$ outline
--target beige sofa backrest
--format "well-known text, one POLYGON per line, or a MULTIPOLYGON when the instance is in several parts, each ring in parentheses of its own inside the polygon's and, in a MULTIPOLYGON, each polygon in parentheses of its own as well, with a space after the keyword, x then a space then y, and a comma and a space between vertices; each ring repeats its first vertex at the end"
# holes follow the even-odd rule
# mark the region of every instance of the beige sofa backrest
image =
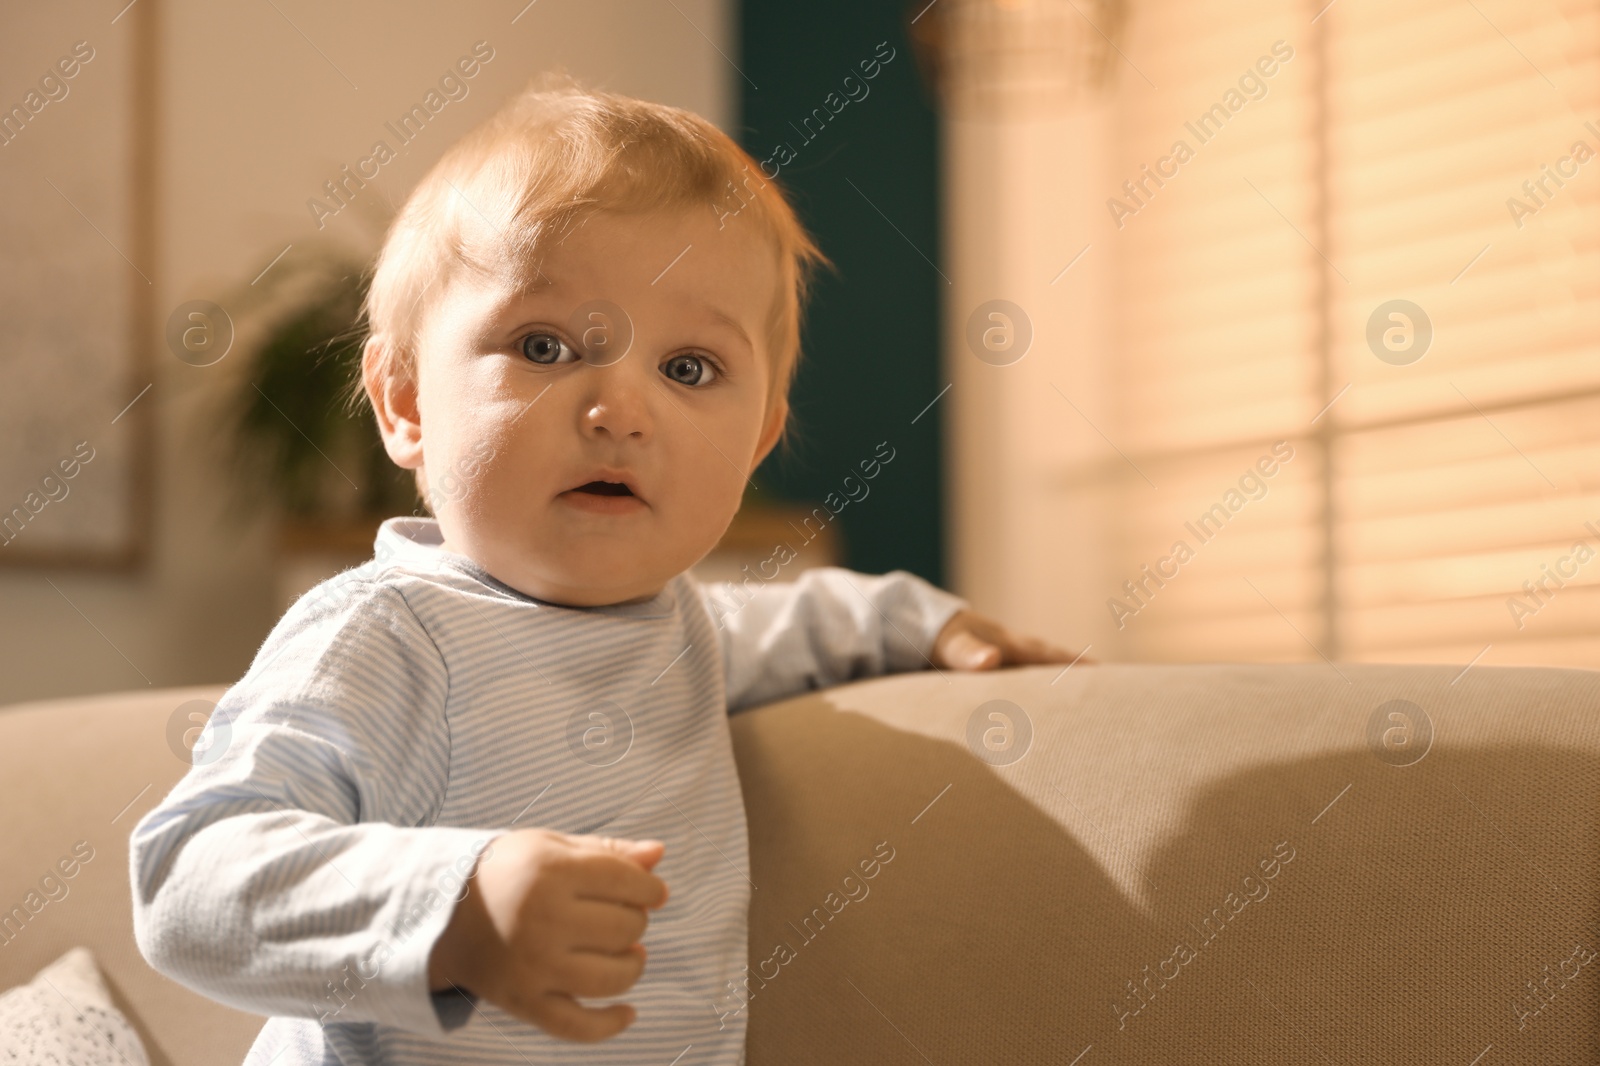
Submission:
POLYGON ((1321 665, 1076 668, 1015 671, 1002 678, 930 674, 867 682, 736 718, 734 735, 750 822, 752 870, 749 1066, 826 1063, 1191 1064, 1493 1064, 1600 1062, 1600 964, 1600 876, 1600 672, 1321 665))
MULTIPOLYGON (((753 892, 749 981, 706 1009, 711 1021, 749 1011, 749 1065, 975 1061, 1017 1063, 1452 1063, 1595 1061, 1600 1042, 1600 892, 1600 672, 1320 665, 1031 669, 986 676, 923 674, 865 682, 735 716, 731 725, 750 817, 753 892)), ((81 846, 66 897, 46 903, 0 950, 0 988, 19 982, 75 943, 92 946, 158 1065, 238 1063, 262 1020, 209 1002, 147 969, 131 940, 126 833, 180 776, 186 702, 216 698, 217 688, 130 694, 0 709, 0 796, 7 822, 0 873, 0 905, 8 910, 81 846)))

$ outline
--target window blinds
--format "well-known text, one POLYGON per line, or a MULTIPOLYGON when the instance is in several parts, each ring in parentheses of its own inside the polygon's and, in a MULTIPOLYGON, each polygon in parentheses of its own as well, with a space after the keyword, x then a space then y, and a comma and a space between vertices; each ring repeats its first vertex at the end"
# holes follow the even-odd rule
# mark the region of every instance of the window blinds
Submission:
POLYGON ((1124 657, 1151 659, 1327 659, 1600 665, 1600 75, 1600 17, 1595 0, 1337 0, 1306 5, 1265 0, 1144 0, 1134 5, 1116 92, 1117 138, 1105 195, 1116 265, 1116 462, 1070 473, 1077 486, 1115 487, 1118 558, 1105 591, 1124 657))

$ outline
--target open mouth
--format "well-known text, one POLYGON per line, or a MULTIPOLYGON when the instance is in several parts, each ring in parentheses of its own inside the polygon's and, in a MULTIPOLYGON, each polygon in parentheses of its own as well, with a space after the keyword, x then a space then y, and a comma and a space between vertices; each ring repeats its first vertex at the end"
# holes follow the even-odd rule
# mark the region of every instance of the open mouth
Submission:
POLYGON ((597 480, 577 487, 570 491, 602 496, 633 496, 634 494, 626 484, 621 483, 597 480))

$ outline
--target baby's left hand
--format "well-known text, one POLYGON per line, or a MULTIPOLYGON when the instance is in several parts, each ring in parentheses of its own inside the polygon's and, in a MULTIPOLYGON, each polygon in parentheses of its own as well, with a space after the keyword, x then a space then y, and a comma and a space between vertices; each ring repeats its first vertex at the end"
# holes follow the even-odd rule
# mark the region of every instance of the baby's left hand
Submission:
POLYGON ((935 666, 942 669, 969 670, 987 670, 1002 666, 1081 662, 1090 663, 1094 661, 1036 638, 1015 635, 997 622, 964 608, 955 614, 936 637, 932 657, 935 666))

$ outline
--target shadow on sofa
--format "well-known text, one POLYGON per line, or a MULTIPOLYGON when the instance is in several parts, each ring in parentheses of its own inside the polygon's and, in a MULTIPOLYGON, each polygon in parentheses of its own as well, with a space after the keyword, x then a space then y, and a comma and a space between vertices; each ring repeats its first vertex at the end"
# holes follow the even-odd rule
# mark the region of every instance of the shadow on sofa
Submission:
MULTIPOLYGON (((1391 766, 1366 749, 1261 762, 1207 781, 1208 748, 1166 749, 1149 766, 1148 790, 1182 802, 1152 802, 1123 816, 1091 813, 1097 790, 1120 787, 1118 774, 1141 763, 1138 723, 1095 715, 1099 700, 1057 702, 1054 735, 1009 766, 977 760, 929 682, 920 727, 950 738, 908 731, 905 694, 862 686, 763 710, 764 719, 734 726, 751 832, 753 892, 749 992, 738 988, 722 1009, 748 1001, 751 1064, 1000 1062, 1013 1063, 1454 1063, 1595 1061, 1600 1003, 1597 815, 1600 781, 1595 707, 1578 745, 1532 741, 1547 720, 1530 720, 1520 741, 1454 744, 1444 730, 1420 762, 1391 766), (1058 764, 1073 738, 1102 749, 1099 776, 1087 779, 1058 764), (1162 767, 1187 765, 1187 780, 1161 779, 1162 767), (880 847, 893 861, 860 867, 880 847)), ((971 708, 991 693, 971 689, 974 698, 944 697, 971 708)))

